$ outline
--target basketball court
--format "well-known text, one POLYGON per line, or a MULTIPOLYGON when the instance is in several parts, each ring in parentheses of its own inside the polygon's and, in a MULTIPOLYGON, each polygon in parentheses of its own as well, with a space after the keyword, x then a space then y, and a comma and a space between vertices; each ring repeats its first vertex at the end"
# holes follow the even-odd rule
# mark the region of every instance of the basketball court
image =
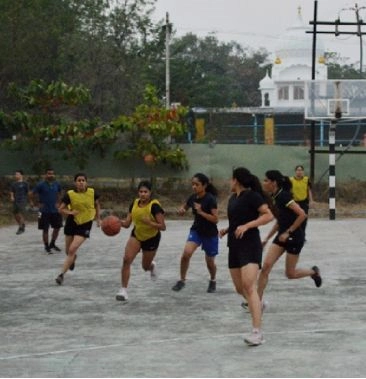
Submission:
MULTIPOLYGON (((0 228, 1 281, 0 324, 0 377, 366 377, 366 333, 366 219, 352 219, 331 221, 323 219, 309 219, 307 231, 307 242, 301 255, 300 264, 308 267, 317 264, 321 269, 324 282, 322 288, 317 289, 311 279, 287 280, 284 276, 284 259, 280 260, 273 270, 265 297, 270 305, 263 318, 263 329, 266 342, 258 347, 247 347, 243 341, 244 333, 250 332, 250 316, 240 307, 241 299, 234 293, 227 266, 227 252, 225 241, 220 242, 218 261, 217 293, 207 293, 208 277, 202 253, 198 250, 192 259, 186 287, 179 293, 170 290, 178 278, 180 256, 191 221, 168 221, 157 257, 158 279, 155 283, 140 267, 140 255, 133 266, 129 290, 129 303, 123 304, 114 300, 118 285, 122 251, 130 231, 125 229, 116 237, 107 237, 94 225, 91 238, 81 247, 74 272, 66 274, 63 287, 56 285, 55 280, 64 259, 64 253, 46 254, 41 243, 41 234, 34 224, 28 225, 25 234, 15 236, 16 226, 0 228)), ((222 220, 219 227, 226 227, 226 221, 222 220)), ((63 234, 58 243, 63 247, 63 234)))

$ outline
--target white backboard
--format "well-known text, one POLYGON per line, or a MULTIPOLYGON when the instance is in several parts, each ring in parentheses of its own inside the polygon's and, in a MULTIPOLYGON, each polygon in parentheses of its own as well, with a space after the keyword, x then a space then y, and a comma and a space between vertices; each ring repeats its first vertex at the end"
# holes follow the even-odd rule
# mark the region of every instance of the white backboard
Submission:
POLYGON ((304 92, 305 100, 305 119, 313 120, 332 119, 366 119, 366 80, 311 80, 305 82, 304 92))

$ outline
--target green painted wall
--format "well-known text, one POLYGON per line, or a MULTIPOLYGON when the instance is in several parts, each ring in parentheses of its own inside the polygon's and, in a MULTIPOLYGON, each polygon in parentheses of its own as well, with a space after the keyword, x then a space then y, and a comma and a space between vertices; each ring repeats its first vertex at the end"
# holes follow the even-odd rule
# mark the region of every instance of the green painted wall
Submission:
MULTIPOLYGON (((241 165, 245 166, 261 178, 267 169, 278 169, 285 174, 292 175, 296 164, 303 164, 307 173, 310 173, 310 156, 307 147, 297 147, 262 145, 239 144, 231 145, 188 144, 182 146, 186 152, 190 163, 190 170, 181 172, 162 166, 151 168, 146 166, 142 161, 115 161, 111 153, 104 158, 96 155, 83 171, 87 173, 89 177, 114 178, 138 178, 151 176, 164 178, 168 177, 185 179, 190 177, 197 172, 204 172, 213 179, 226 179, 230 177, 232 168, 241 165)), ((345 182, 352 180, 366 181, 366 154, 345 154, 336 161, 336 176, 337 182, 345 182)), ((17 168, 22 168, 28 176, 36 173, 31 171, 32 163, 32 156, 3 150, 0 153, 0 176, 12 175, 17 168)), ((328 178, 327 170, 329 165, 328 154, 315 154, 315 182, 327 182, 328 178)), ((63 161, 56 158, 52 165, 58 175, 72 175, 80 170, 69 161, 63 161)), ((366 153, 366 147, 351 147, 353 151, 361 151, 366 153)))

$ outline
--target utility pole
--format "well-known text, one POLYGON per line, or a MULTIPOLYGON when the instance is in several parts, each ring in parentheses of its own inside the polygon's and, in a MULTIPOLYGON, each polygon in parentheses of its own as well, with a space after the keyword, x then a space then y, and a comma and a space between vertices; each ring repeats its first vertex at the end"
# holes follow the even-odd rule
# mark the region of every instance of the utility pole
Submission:
MULTIPOLYGON (((317 17, 318 1, 314 0, 313 30, 312 51, 312 62, 311 79, 315 81, 316 71, 316 59, 317 25, 317 17)), ((311 127, 310 150, 310 179, 312 183, 314 183, 315 171, 315 122, 313 119, 311 122, 311 127)), ((312 106, 314 106, 313 104, 312 102, 312 106)))
MULTIPOLYGON (((366 8, 366 7, 358 7, 358 4, 356 2, 355 7, 341 9, 341 11, 354 11, 356 16, 356 22, 345 22, 341 21, 339 16, 335 21, 317 21, 314 17, 314 20, 309 22, 314 26, 325 26, 327 25, 334 26, 334 30, 316 30, 316 28, 312 31, 308 31, 305 33, 326 34, 334 34, 336 37, 340 35, 357 35, 360 39, 360 76, 362 79, 363 63, 363 45, 362 36, 366 34, 366 33, 361 30, 361 26, 365 26, 366 25, 360 17, 359 11, 366 8), (356 27, 356 30, 340 30, 340 26, 349 26, 356 27)), ((317 1, 315 0, 315 4, 317 1)))
POLYGON ((166 54, 165 58, 166 68, 166 109, 170 109, 170 41, 172 28, 172 24, 169 21, 169 14, 170 13, 166 12, 166 23, 164 27, 165 29, 165 46, 166 54))
POLYGON ((363 7, 359 8, 357 3, 356 3, 354 8, 350 8, 350 9, 355 11, 356 18, 357 22, 357 36, 359 37, 360 41, 360 78, 364 77, 363 76, 363 45, 361 28, 361 24, 362 20, 360 19, 359 12, 361 9, 365 9, 365 7, 363 7))

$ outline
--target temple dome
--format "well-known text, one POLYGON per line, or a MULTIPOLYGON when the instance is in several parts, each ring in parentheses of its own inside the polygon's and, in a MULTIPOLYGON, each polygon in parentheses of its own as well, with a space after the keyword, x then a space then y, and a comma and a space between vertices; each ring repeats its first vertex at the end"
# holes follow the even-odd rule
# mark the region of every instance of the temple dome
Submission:
MULTIPOLYGON (((311 60, 312 54, 312 42, 313 38, 311 33, 306 33, 306 31, 312 31, 311 27, 306 25, 302 19, 301 8, 299 9, 296 21, 293 25, 287 28, 285 32, 280 36, 279 41, 274 50, 276 59, 280 59, 282 61, 290 58, 311 60)), ((325 50, 323 41, 319 38, 317 38, 316 56, 318 57, 323 56, 325 50)))

